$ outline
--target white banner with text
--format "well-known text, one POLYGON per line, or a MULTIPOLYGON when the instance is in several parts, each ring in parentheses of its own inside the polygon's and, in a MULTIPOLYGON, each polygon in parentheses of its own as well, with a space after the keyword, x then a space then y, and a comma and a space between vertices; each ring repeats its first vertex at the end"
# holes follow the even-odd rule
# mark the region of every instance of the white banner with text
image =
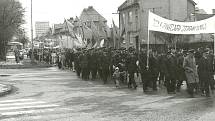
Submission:
POLYGON ((173 34, 193 34, 210 33, 215 33, 215 16, 209 18, 204 20, 193 22, 181 22, 169 20, 159 16, 149 11, 148 28, 151 31, 156 31, 173 34))

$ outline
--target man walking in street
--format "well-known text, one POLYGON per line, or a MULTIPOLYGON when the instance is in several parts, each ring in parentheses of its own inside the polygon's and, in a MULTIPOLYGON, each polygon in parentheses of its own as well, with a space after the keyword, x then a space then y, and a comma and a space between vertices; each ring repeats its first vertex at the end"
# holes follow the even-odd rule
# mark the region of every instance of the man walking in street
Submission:
POLYGON ((176 81, 177 71, 177 67, 175 55, 171 52, 170 51, 167 55, 166 65, 165 72, 166 79, 165 82, 168 94, 175 94, 176 86, 176 81))
POLYGON ((127 67, 128 75, 129 77, 128 88, 132 88, 132 85, 135 90, 137 87, 134 77, 134 74, 137 73, 137 69, 138 69, 136 62, 137 62, 137 58, 134 51, 131 49, 130 48, 130 52, 128 56, 126 65, 127 67))
POLYGON ((194 98, 194 89, 198 87, 199 79, 197 71, 197 67, 194 55, 194 50, 189 50, 189 52, 188 56, 184 59, 183 66, 185 70, 185 74, 187 78, 188 92, 192 98, 193 96, 194 98))
POLYGON ((211 78, 212 78, 213 70, 212 70, 210 61, 207 55, 209 54, 208 52, 204 52, 202 57, 200 59, 198 65, 198 70, 200 82, 200 84, 202 95, 206 94, 207 97, 210 97, 210 92, 209 90, 211 78))
POLYGON ((141 78, 143 85, 143 92, 147 92, 148 91, 147 88, 149 85, 149 74, 147 68, 147 55, 146 50, 142 50, 140 54, 139 61, 139 68, 141 76, 141 78))

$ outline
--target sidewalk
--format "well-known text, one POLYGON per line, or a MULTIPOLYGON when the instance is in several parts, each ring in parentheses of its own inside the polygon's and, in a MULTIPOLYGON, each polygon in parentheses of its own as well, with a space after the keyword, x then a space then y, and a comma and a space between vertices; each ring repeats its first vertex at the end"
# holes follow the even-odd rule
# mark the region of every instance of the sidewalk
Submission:
POLYGON ((0 62, 0 69, 18 69, 33 68, 41 68, 52 67, 52 65, 42 62, 34 61, 36 62, 32 64, 30 59, 26 59, 22 60, 20 63, 8 62, 0 62))
POLYGON ((3 96, 11 92, 12 91, 12 87, 9 85, 0 84, 0 96, 3 96))

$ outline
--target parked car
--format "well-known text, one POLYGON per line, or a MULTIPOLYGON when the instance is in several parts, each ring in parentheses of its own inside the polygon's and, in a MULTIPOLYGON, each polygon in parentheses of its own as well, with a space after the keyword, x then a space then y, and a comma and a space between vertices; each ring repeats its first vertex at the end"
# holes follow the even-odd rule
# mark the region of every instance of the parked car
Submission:
POLYGON ((8 51, 6 55, 6 61, 11 62, 15 62, 15 53, 12 51, 8 51))

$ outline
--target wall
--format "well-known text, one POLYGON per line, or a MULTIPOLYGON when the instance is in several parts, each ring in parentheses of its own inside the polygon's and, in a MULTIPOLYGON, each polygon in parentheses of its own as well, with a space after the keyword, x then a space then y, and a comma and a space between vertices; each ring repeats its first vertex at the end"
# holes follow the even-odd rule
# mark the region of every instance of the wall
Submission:
MULTIPOLYGON (((187 20, 188 16, 192 13, 194 12, 194 7, 192 3, 187 0, 139 0, 140 9, 139 7, 138 10, 138 19, 139 17, 138 23, 136 29, 134 29, 135 28, 135 24, 131 25, 128 24, 128 12, 132 10, 134 14, 134 12, 135 8, 129 8, 122 11, 120 11, 120 27, 121 33, 124 27, 127 31, 125 37, 127 39, 126 41, 127 47, 136 45, 135 44, 135 38, 136 34, 139 34, 140 43, 142 44, 146 44, 147 43, 148 35, 148 12, 149 10, 162 17, 167 18, 172 20, 183 21, 187 20), (123 12, 125 15, 125 21, 126 25, 123 25, 122 22, 123 18, 122 16, 123 12), (132 31, 132 27, 134 30, 138 30, 139 31, 135 33, 135 32, 129 34, 129 31, 132 31), (133 43, 130 42, 133 41, 133 43)), ((150 32, 150 44, 161 44, 165 43, 161 41, 157 38, 156 39, 153 33, 155 32, 150 32)), ((133 21, 135 21, 135 17, 133 15, 133 21)))
MULTIPOLYGON (((172 19, 170 20, 184 21, 186 20, 188 15, 189 15, 194 12, 194 8, 193 4, 189 3, 188 4, 188 0, 141 0, 141 5, 140 5, 142 10, 139 10, 142 12, 141 23, 141 40, 146 40, 141 42, 143 43, 143 44, 147 42, 148 34, 148 12, 149 8, 153 13, 153 9, 151 8, 156 8, 154 9, 154 13, 165 18, 172 19)), ((155 39, 155 37, 153 34, 153 32, 150 32, 150 44, 162 44, 165 42, 160 41, 157 39, 155 39)))
MULTIPOLYGON (((140 37, 141 43, 145 44, 147 43, 148 33, 148 12, 150 9, 153 13, 153 8, 155 8, 154 11, 154 13, 163 17, 168 18, 170 17, 169 8, 169 0, 141 0, 140 4, 141 8, 140 12, 141 18, 141 23, 140 28, 141 26, 140 37)), ((154 36, 151 31, 150 34, 150 44, 155 43, 160 44, 160 42, 156 41, 155 40, 154 36)))
MULTIPOLYGON (((128 48, 131 47, 135 47, 136 45, 135 38, 138 34, 139 36, 139 32, 138 32, 140 28, 139 23, 140 25, 140 14, 139 10, 140 10, 138 5, 136 4, 134 5, 133 6, 126 9, 120 12, 120 31, 122 32, 125 27, 125 31, 126 30, 124 37, 125 35, 125 39, 126 43, 121 43, 121 46, 128 48), (131 18, 129 16, 129 12, 133 13, 132 14, 131 18), (139 18, 137 19, 136 20, 136 15, 139 18), (129 18, 132 19, 129 22, 129 18), (124 18, 123 16, 124 13, 124 18)), ((133 3, 129 3, 130 6, 133 3)))
POLYGON ((174 20, 181 21, 185 21, 185 20, 187 17, 187 11, 189 11, 188 8, 191 8, 187 6, 187 0, 170 0, 171 2, 171 16, 172 14, 171 19, 174 20))
POLYGON ((195 16, 193 16, 192 18, 191 14, 194 14, 195 15, 195 6, 188 0, 187 3, 187 16, 190 17, 191 17, 191 21, 195 21, 195 16))

